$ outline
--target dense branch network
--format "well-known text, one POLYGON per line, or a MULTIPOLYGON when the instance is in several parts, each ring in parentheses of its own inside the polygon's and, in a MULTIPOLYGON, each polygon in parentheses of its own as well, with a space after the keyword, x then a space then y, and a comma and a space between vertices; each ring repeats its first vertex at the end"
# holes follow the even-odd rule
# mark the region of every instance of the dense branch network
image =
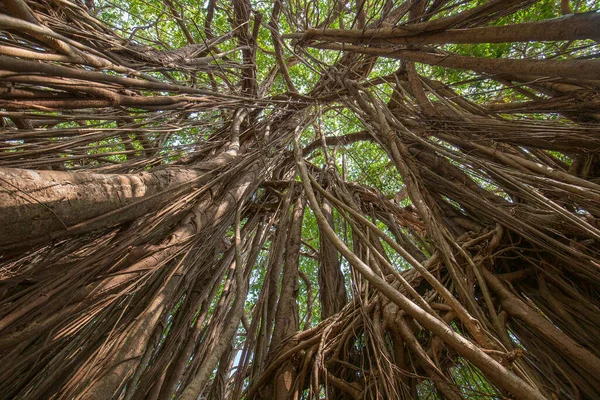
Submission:
POLYGON ((598 47, 600 15, 584 2, 562 2, 563 16, 546 1, 522 0, 456 1, 260 2, 211 0, 202 6, 183 0, 131 1, 3 0, 0 4, 0 358, 0 398, 186 399, 459 398, 585 399, 600 398, 600 128, 600 65, 598 47))

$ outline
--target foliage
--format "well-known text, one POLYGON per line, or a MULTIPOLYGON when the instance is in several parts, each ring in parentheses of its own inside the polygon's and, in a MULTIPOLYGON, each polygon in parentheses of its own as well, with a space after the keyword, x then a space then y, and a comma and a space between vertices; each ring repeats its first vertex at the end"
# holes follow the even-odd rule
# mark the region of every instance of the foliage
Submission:
POLYGON ((7 230, 0 237, 0 358, 7 367, 0 374, 2 398, 244 399, 395 398, 600 398, 599 252, 600 218, 598 13, 594 1, 510 0, 445 1, 222 1, 160 0, 42 1, 8 0, 0 7, 0 75, 5 83, 0 89, 0 208, 7 230))

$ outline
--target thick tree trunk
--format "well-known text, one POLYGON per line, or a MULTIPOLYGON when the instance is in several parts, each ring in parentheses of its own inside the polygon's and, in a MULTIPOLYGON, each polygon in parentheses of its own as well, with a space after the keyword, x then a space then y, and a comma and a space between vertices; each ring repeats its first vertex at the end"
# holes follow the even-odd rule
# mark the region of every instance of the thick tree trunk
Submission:
POLYGON ((63 237, 86 233, 96 229, 109 227, 133 220, 151 211, 159 209, 172 196, 200 185, 207 180, 209 176, 193 170, 174 167, 168 167, 152 173, 144 172, 120 175, 51 171, 0 168, 0 224, 3 228, 0 234, 0 249, 8 250, 14 248, 25 247, 63 237))
POLYGON ((492 43, 569 40, 586 39, 600 39, 600 31, 597 26, 600 22, 600 16, 595 11, 590 13, 578 14, 555 19, 510 25, 465 29, 452 29, 441 33, 419 32, 410 27, 389 28, 366 30, 357 29, 353 30, 331 29, 309 29, 301 34, 290 34, 283 37, 288 38, 294 38, 303 41, 317 40, 357 44, 366 43, 373 45, 388 45, 392 44, 407 45, 441 44, 460 43, 492 43))
MULTIPOLYGON (((333 315, 341 310, 347 302, 347 298, 344 277, 341 270, 337 251, 325 234, 320 234, 320 265, 318 273, 319 281, 319 296, 321 304, 321 318, 325 319, 333 315)), ((325 215, 332 229, 334 225, 331 206, 327 200, 323 200, 322 207, 325 215)))
MULTIPOLYGON (((121 1, 119 11, 99 7, 97 16, 118 23, 121 14, 136 28, 124 38, 87 13, 81 1, 0 0, 0 80, 0 160, 0 267, 0 382, 0 397, 151 400, 211 398, 286 400, 322 396, 338 399, 442 397, 457 400, 474 396, 529 398, 598 398, 600 369, 598 301, 599 184, 597 118, 600 75, 593 40, 599 38, 597 12, 538 21, 532 10, 553 11, 535 0, 487 0, 483 2, 414 1, 348 4, 337 0, 309 4, 301 11, 294 2, 276 1, 272 8, 242 0, 230 4, 208 0, 206 12, 183 0, 147 0, 142 8, 121 1), (321 321, 312 322, 313 292, 318 278, 321 321), (336 50, 339 54, 307 52, 302 46, 336 50), (317 220, 304 217, 307 198, 317 220), (173 20, 152 14, 163 7, 173 20), (489 44, 484 46, 443 46, 450 43, 489 44), (199 18, 207 39, 192 25, 199 18), (263 13, 272 11, 268 26, 262 23, 263 13), (37 171, 46 166, 71 172, 37 171)), ((564 14, 591 9, 590 2, 563 2, 564 14)))
MULTIPOLYGON (((288 342, 283 342, 286 338, 290 337, 299 330, 299 313, 297 301, 299 288, 299 275, 298 268, 299 254, 301 242, 302 224, 305 206, 305 200, 302 196, 295 200, 289 233, 286 244, 280 296, 276 313, 273 335, 271 339, 269 359, 273 358, 275 354, 293 346, 288 342)), ((266 388, 267 397, 279 400, 297 400, 300 394, 294 384, 298 371, 298 366, 290 361, 286 362, 275 378, 271 387, 266 388)))
POLYGON ((410 50, 398 50, 394 49, 322 43, 311 46, 317 48, 350 52, 405 60, 443 67, 469 70, 480 73, 499 74, 516 74, 521 75, 558 77, 593 80, 600 80, 600 60, 563 60, 565 61, 497 58, 492 59, 486 58, 465 56, 451 53, 433 53, 410 50))
MULTIPOLYGON (((162 289, 158 291, 151 302, 140 316, 137 322, 123 333, 123 340, 114 343, 114 348, 102 363, 104 374, 102 378, 94 382, 81 396, 93 398, 110 398, 126 381, 137 367, 161 317, 165 317, 166 306, 173 298, 175 291, 180 284, 187 271, 186 263, 180 263, 162 289)), ((254 163, 254 168, 251 168, 235 182, 231 183, 228 188, 215 202, 198 201, 197 205, 182 221, 172 234, 169 242, 162 245, 162 250, 137 262, 128 272, 143 270, 168 261, 176 254, 181 246, 200 233, 210 235, 218 228, 229 225, 233 220, 233 215, 239 202, 255 187, 257 175, 256 169, 258 165, 254 163)), ((225 339, 218 347, 224 351, 232 339, 242 314, 247 285, 236 279, 238 291, 232 310, 231 322, 223 332, 225 339)), ((187 393, 188 398, 195 390, 199 393, 212 370, 220 358, 223 352, 215 350, 214 354, 204 367, 204 373, 196 376, 187 393)), ((109 287, 115 283, 110 280, 103 285, 109 287)))

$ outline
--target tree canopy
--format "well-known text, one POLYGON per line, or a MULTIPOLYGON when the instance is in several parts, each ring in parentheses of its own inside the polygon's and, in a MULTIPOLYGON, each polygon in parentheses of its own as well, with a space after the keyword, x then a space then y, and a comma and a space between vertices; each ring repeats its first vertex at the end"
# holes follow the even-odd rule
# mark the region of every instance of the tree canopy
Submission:
POLYGON ((207 0, 1 0, 0 5, 0 369, 0 399, 436 399, 441 398, 600 399, 600 14, 594 0, 314 0, 207 0))

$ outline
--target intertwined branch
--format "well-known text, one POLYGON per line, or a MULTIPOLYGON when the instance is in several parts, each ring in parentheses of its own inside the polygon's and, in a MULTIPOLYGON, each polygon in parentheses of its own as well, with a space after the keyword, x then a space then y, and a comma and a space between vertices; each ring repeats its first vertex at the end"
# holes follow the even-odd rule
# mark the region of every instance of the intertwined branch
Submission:
POLYGON ((4 0, 0 6, 0 226, 0 353, 1 398, 247 399, 352 398, 596 398, 600 396, 600 261, 599 74, 597 12, 524 22, 518 17, 540 2, 529 0, 491 0, 476 6, 462 1, 342 2, 208 2, 201 11, 186 1, 94 2, 4 0), (463 46, 514 42, 508 56, 473 55, 463 46), (368 164, 382 163, 374 175, 368 164), (520 43, 543 42, 532 49, 520 43))

